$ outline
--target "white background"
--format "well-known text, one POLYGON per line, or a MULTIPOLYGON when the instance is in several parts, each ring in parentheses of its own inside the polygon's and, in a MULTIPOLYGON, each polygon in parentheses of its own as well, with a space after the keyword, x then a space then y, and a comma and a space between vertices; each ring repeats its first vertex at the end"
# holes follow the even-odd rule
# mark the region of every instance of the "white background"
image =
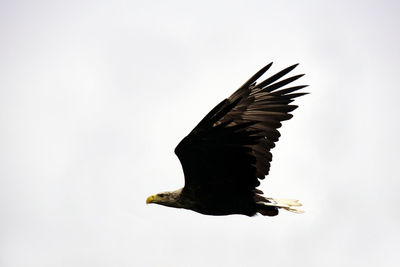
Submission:
POLYGON ((400 1, 291 1, 0 1, 0 266, 398 266, 400 223, 399 119, 400 1), (311 94, 298 99, 294 118, 284 124, 280 141, 275 149, 270 175, 260 186, 267 196, 300 199, 307 213, 300 215, 284 212, 274 218, 238 216, 214 217, 202 215, 189 211, 144 204, 148 195, 182 187, 183 173, 173 150, 178 143, 213 106, 229 95, 260 68, 271 61, 276 62, 269 74, 295 63, 301 63, 293 74, 307 73, 297 84, 311 84, 307 89, 311 94))

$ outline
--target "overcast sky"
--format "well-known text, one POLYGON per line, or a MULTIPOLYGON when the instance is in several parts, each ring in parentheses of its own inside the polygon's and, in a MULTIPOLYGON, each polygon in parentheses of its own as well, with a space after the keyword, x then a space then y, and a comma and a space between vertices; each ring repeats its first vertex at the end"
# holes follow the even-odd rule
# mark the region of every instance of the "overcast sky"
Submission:
POLYGON ((399 120, 400 1, 149 1, 82 1, 0 1, 0 266, 6 266, 336 266, 399 266, 400 222, 399 120), (308 84, 310 94, 295 101, 300 107, 282 128, 282 137, 273 152, 274 157, 270 174, 260 187, 267 196, 299 199, 304 204, 305 214, 300 215, 282 211, 278 217, 206 216, 189 211, 144 204, 148 195, 183 187, 183 175, 180 164, 172 150, 212 107, 228 96, 253 74, 270 61, 275 62, 269 74, 295 63, 300 63, 293 74, 306 73, 297 84, 308 84))

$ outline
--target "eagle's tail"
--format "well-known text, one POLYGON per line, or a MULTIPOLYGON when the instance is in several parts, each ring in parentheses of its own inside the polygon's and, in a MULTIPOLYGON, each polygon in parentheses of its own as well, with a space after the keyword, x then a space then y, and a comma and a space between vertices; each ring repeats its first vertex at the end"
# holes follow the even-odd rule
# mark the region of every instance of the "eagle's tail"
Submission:
POLYGON ((264 198, 268 201, 262 201, 256 202, 257 206, 257 211, 261 214, 265 216, 275 216, 279 214, 278 209, 282 208, 283 209, 296 213, 303 213, 305 212, 297 207, 299 207, 303 205, 297 201, 299 200, 287 199, 286 199, 264 198))

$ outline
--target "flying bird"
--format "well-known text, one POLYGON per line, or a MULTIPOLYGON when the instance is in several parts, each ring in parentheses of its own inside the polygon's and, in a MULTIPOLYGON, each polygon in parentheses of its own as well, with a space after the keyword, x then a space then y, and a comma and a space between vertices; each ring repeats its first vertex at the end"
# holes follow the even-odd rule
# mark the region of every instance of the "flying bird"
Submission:
POLYGON ((300 204, 297 200, 268 198, 263 196, 263 192, 257 188, 268 173, 272 159, 271 150, 280 137, 280 133, 277 129, 281 127, 281 122, 292 118, 291 112, 298 107, 291 104, 296 98, 308 93, 297 92, 308 85, 284 87, 303 76, 303 74, 281 79, 299 64, 295 64, 259 83, 256 81, 273 65, 270 63, 256 73, 227 99, 225 99, 212 109, 199 123, 178 145, 175 150, 183 169, 185 181, 184 187, 175 191, 156 194, 148 197, 146 203, 154 203, 170 207, 189 209, 207 215, 220 215, 241 214, 249 216, 253 216, 258 213, 267 216, 277 216, 281 208, 292 212, 301 213, 300 204))

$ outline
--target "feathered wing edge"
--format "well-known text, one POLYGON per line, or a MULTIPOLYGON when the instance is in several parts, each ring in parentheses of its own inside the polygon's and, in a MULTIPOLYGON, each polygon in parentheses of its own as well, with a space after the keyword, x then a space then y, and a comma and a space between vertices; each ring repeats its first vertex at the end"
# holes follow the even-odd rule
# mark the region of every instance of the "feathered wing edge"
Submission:
POLYGON ((270 150, 274 147, 280 136, 278 129, 282 126, 281 122, 289 119, 294 116, 290 113, 298 107, 297 105, 291 105, 295 98, 302 96, 309 93, 304 92, 298 93, 297 91, 309 85, 303 85, 281 88, 295 81, 305 74, 297 75, 278 81, 280 79, 299 65, 295 64, 282 70, 263 81, 257 84, 257 80, 272 66, 272 61, 256 73, 228 98, 222 101, 209 112, 198 124, 193 130, 193 132, 222 124, 222 126, 246 125, 248 131, 257 131, 263 140, 255 145, 251 146, 252 152, 256 158, 256 165, 257 172, 256 176, 260 179, 264 179, 268 174, 272 157, 270 150))
MULTIPOLYGON (((257 80, 272 66, 272 62, 263 68, 254 75, 228 98, 228 103, 234 104, 231 110, 220 117, 226 116, 218 123, 223 123, 224 119, 228 121, 234 121, 238 124, 249 123, 248 128, 251 131, 259 131, 264 138, 259 142, 251 147, 256 160, 255 164, 257 173, 256 175, 258 179, 264 179, 268 173, 272 159, 272 155, 270 151, 275 145, 281 135, 277 129, 281 127, 281 122, 285 120, 289 120, 293 115, 289 113, 295 110, 297 106, 291 104, 295 98, 308 94, 304 92, 298 93, 297 91, 308 86, 302 85, 282 88, 300 78, 305 74, 297 75, 278 81, 284 76, 296 68, 298 64, 293 65, 281 71, 258 84, 257 80)), ((264 198, 262 190, 254 189, 254 199, 257 205, 258 211, 261 215, 273 216, 277 215, 280 208, 297 213, 304 212, 298 208, 303 205, 296 200, 288 199, 284 199, 264 198)), ((226 108, 229 105, 225 104, 226 108)))
POLYGON ((281 121, 288 120, 293 116, 290 112, 296 109, 297 105, 291 105, 295 98, 299 97, 308 93, 297 93, 297 91, 308 86, 306 85, 295 86, 281 89, 304 75, 304 74, 297 75, 278 81, 281 78, 294 69, 298 64, 293 65, 281 71, 258 84, 255 82, 271 67, 272 62, 260 70, 227 99, 226 104, 220 103, 227 108, 230 108, 229 112, 224 112, 224 108, 221 108, 219 116, 215 116, 220 120, 216 124, 226 121, 232 121, 237 124, 254 122, 247 128, 251 131, 256 130, 264 137, 262 141, 251 147, 256 158, 257 178, 262 179, 268 174, 272 155, 270 151, 275 145, 275 143, 279 140, 280 134, 277 129, 281 127, 281 121))

